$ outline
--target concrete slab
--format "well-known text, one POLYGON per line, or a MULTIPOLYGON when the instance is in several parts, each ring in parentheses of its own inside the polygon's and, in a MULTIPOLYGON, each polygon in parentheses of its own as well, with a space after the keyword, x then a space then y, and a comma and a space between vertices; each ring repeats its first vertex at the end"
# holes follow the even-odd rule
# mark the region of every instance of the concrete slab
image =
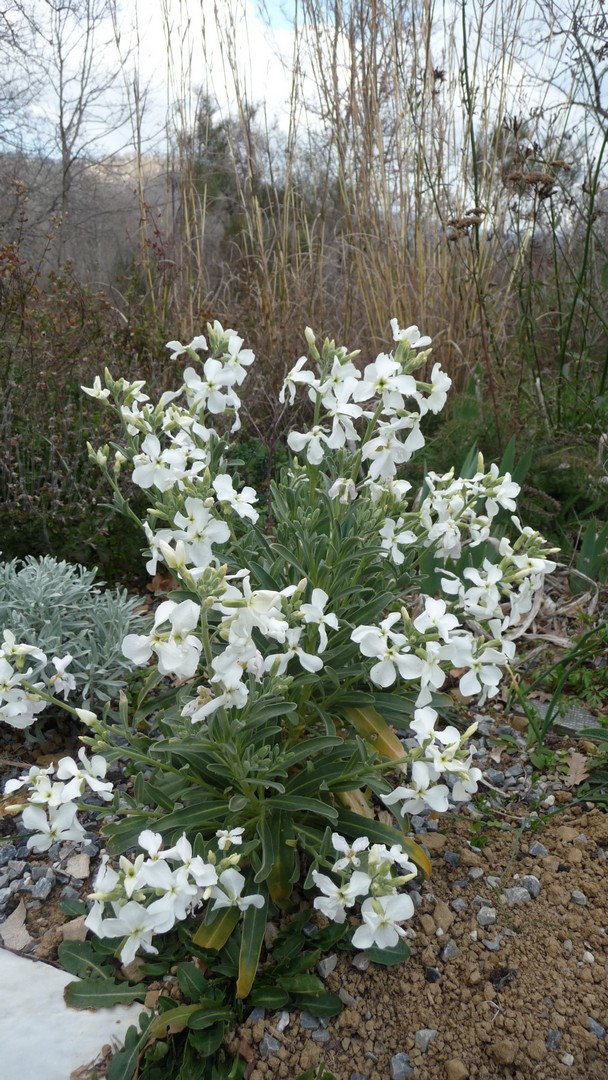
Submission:
POLYGON ((75 978, 69 973, 0 948, 0 1077, 4 1080, 69 1080, 71 1072, 95 1059, 105 1044, 120 1046, 130 1025, 136 1024, 143 1007, 140 1003, 95 1011, 69 1009, 63 1002, 63 988, 75 978))

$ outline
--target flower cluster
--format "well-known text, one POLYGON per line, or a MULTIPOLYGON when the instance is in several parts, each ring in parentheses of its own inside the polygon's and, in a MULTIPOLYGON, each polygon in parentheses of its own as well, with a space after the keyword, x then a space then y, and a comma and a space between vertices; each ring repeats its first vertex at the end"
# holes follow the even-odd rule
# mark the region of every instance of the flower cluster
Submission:
POLYGON ((353 933, 352 942, 356 948, 367 949, 373 946, 383 949, 394 947, 405 934, 400 924, 413 916, 414 906, 410 896, 397 891, 417 875, 417 867, 412 864, 399 846, 371 845, 367 836, 358 837, 351 845, 342 835, 334 832, 332 836, 332 846, 339 856, 331 870, 341 878, 339 884, 326 875, 313 870, 312 877, 321 895, 314 899, 313 906, 328 918, 339 924, 344 923, 348 909, 359 903, 363 922, 353 933))
POLYGON ((61 706, 86 721, 94 716, 89 710, 72 708, 66 704, 68 693, 75 689, 75 680, 67 670, 73 658, 68 653, 64 658, 53 656, 51 660, 54 670, 47 683, 41 681, 31 682, 48 663, 47 655, 36 647, 25 643, 18 643, 15 636, 8 628, 3 633, 3 642, 0 646, 0 720, 15 728, 23 729, 34 723, 38 714, 52 702, 61 706), (35 666, 24 670, 25 660, 35 662, 35 666), (63 694, 63 701, 56 700, 59 694, 63 694))
POLYGON ((121 938, 120 957, 123 963, 131 963, 139 947, 150 953, 159 951, 151 944, 153 936, 166 933, 196 910, 204 901, 212 900, 212 911, 235 906, 242 912, 250 906, 260 906, 264 902, 260 894, 242 896, 246 878, 236 869, 240 859, 239 854, 222 855, 230 846, 242 843, 242 829, 218 831, 216 845, 220 854, 211 850, 207 854, 207 861, 195 854, 185 834, 171 848, 163 849, 162 835, 146 829, 139 835, 138 842, 142 852, 131 861, 124 856, 120 857, 117 870, 109 865, 108 856, 103 856, 90 899, 94 902, 85 923, 100 938, 121 938), (108 905, 113 913, 110 917, 104 916, 108 905))

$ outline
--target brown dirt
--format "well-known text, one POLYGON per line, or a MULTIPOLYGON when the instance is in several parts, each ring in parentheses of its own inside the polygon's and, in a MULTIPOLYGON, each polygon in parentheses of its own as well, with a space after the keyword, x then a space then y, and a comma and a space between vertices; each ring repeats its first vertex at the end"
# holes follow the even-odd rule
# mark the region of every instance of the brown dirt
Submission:
POLYGON ((352 968, 352 953, 338 953, 337 969, 325 980, 329 989, 350 993, 354 1002, 328 1025, 329 1042, 315 1044, 309 1030, 301 1031, 293 1013, 288 1027, 277 1037, 276 1016, 241 1027, 237 1035, 248 1043, 248 1080, 294 1079, 304 1070, 322 1064, 340 1080, 349 1080, 354 1072, 372 1080, 389 1080, 393 1054, 408 1053, 415 1080, 491 1080, 500 1078, 554 1080, 565 1075, 580 1080, 608 1078, 608 1036, 600 1038, 589 1030, 589 1018, 608 1025, 608 862, 598 857, 598 848, 608 849, 608 817, 598 809, 586 813, 574 806, 535 832, 520 835, 516 824, 507 830, 489 829, 489 841, 480 853, 470 849, 470 826, 465 821, 441 823, 450 835, 431 834, 433 877, 423 888, 423 901, 412 921, 411 960, 389 969, 371 964, 365 973, 352 968), (541 881, 541 895, 520 906, 508 908, 501 893, 529 873, 541 881), (478 894, 491 900, 498 922, 484 930, 478 925, 472 901, 478 894), (267 1030, 282 1043, 278 1057, 262 1059, 257 1046, 267 1030), (425 1054, 415 1044, 414 1033, 426 1027, 438 1031, 425 1054), (445 963, 439 957, 448 939, 457 943, 459 954, 445 963), (550 852, 546 857, 530 857, 527 847, 538 839, 550 852), (550 1028, 562 1035, 558 1050, 550 1050, 545 1043, 550 1028), (445 848, 460 854, 461 864, 454 868, 442 859, 445 848), (468 902, 465 911, 456 914, 448 904, 459 895, 468 902), (502 938, 499 952, 489 952, 481 940, 502 938), (582 890, 589 902, 583 907, 572 901, 572 890, 582 890), (429 982, 424 974, 430 965, 442 974, 437 982, 429 982), (478 866, 485 875, 474 881, 467 874, 478 866), (493 889, 486 883, 485 874, 500 879, 493 889), (465 879, 466 888, 455 887, 453 882, 465 879))

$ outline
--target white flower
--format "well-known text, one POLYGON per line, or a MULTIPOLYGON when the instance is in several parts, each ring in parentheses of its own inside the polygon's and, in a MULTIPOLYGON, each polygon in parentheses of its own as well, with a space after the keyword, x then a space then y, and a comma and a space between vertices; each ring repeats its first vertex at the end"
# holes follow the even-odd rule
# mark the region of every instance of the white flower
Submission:
POLYGON ((451 378, 444 372, 443 372, 439 363, 434 364, 431 374, 431 392, 425 397, 419 396, 420 412, 421 416, 426 414, 427 412, 438 413, 443 409, 447 399, 447 393, 452 384, 451 378))
POLYGON ((147 908, 132 900, 130 900, 118 910, 117 917, 103 920, 101 924, 102 932, 101 936, 106 937, 126 938, 120 953, 120 958, 123 964, 131 963, 140 947, 150 953, 157 953, 157 949, 151 945, 151 941, 154 934, 159 932, 159 927, 165 920, 164 913, 147 908))
POLYGON ((241 895, 246 882, 245 878, 234 868, 229 868, 221 873, 219 877, 219 885, 212 887, 209 896, 214 899, 213 910, 237 906, 241 911, 245 911, 248 907, 253 906, 260 908, 264 905, 264 896, 256 894, 245 897, 241 895))
POLYGON ((21 657, 29 656, 46 664, 47 659, 46 655, 39 649, 28 644, 17 644, 15 635, 9 630, 5 629, 3 633, 4 644, 0 648, 0 656, 7 660, 12 657, 16 658, 18 666, 21 657))
POLYGON ((413 622, 414 627, 422 634, 435 630, 446 643, 450 640, 450 633, 459 625, 458 620, 453 614, 447 613, 445 601, 438 599, 434 599, 430 597, 425 597, 425 609, 413 622))
POLYGON ((216 836, 218 839, 218 848, 222 851, 228 850, 231 845, 241 845, 243 841, 244 828, 239 827, 229 830, 225 830, 221 829, 216 832, 216 836))
POLYGON ((376 396, 382 397, 385 412, 393 412, 404 408, 404 397, 417 397, 416 381, 411 375, 407 375, 402 372, 401 367, 391 356, 384 354, 379 354, 375 362, 365 367, 362 381, 355 388, 353 394, 353 401, 365 401, 376 396))
POLYGON ((84 746, 77 752, 81 764, 80 766, 70 757, 66 757, 60 760, 56 775, 61 780, 67 780, 71 778, 71 782, 66 785, 63 801, 70 801, 81 796, 86 786, 100 795, 104 801, 111 801, 113 786, 111 782, 103 782, 107 769, 107 761, 100 755, 94 755, 89 762, 84 746))
POLYGON ((446 812, 448 808, 449 788, 442 784, 431 786, 431 781, 436 778, 428 762, 418 761, 413 763, 411 781, 410 786, 400 786, 388 795, 381 795, 381 799, 388 807, 398 802, 403 802, 400 812, 402 816, 406 814, 418 814, 429 808, 440 813, 446 812))
POLYGON ((369 875, 360 871, 355 871, 348 882, 341 886, 336 885, 329 877, 313 870, 312 874, 316 887, 325 895, 316 897, 313 902, 313 907, 320 911, 328 918, 340 924, 344 923, 346 916, 346 908, 353 906, 358 896, 367 894, 371 883, 369 875))
POLYGON ((334 499, 337 497, 340 503, 345 505, 357 498, 357 492, 355 482, 350 478, 338 478, 330 488, 328 492, 329 498, 334 499))
MULTIPOLYGON (((213 545, 226 543, 230 538, 230 529, 226 522, 217 519, 200 498, 188 497, 185 501, 186 514, 179 512, 175 514, 174 521, 177 531, 172 534, 176 539, 184 541, 184 552, 186 559, 198 568, 206 568, 214 558, 213 545)), ((163 543, 159 543, 160 551, 164 553, 163 543)))
POLYGON ((102 389, 100 378, 99 376, 95 376, 92 387, 81 386, 81 390, 87 395, 99 400, 104 400, 110 397, 110 389, 102 389))
POLYGON ((234 490, 232 478, 227 474, 219 474, 214 479, 212 485, 220 502, 228 502, 235 511, 239 517, 248 519, 254 523, 258 520, 259 515, 253 506, 257 499, 257 494, 251 486, 244 486, 240 492, 234 490))
POLYGON ((378 663, 373 666, 370 672, 370 677, 375 684, 384 688, 392 685, 396 678, 396 667, 402 675, 402 664, 407 655, 400 651, 403 646, 407 646, 408 639, 405 635, 394 632, 391 628, 401 617, 397 611, 384 618, 379 627, 365 625, 356 628, 351 634, 351 639, 358 644, 361 652, 365 656, 378 658, 378 663))
POLYGON ((317 424, 309 432, 301 433, 293 431, 289 433, 287 440, 289 446, 294 452, 299 453, 305 448, 307 460, 312 464, 317 465, 322 462, 324 454, 322 443, 329 445, 329 438, 325 430, 317 424))
POLYGON ((76 683, 74 677, 71 673, 67 673, 66 669, 73 660, 72 655, 68 654, 63 658, 52 656, 52 662, 55 668, 56 674, 49 679, 49 686, 55 694, 63 693, 64 699, 67 698, 69 692, 76 688, 76 683))
POLYGON ((187 352, 193 350, 202 350, 206 351, 208 347, 206 339, 202 334, 194 337, 188 345, 183 345, 178 341, 171 341, 166 344, 166 348, 174 350, 169 359, 173 360, 187 352))
POLYGON ((404 521, 400 516, 396 523, 394 519, 387 518, 379 533, 382 540, 382 547, 386 554, 397 565, 401 565, 404 561, 405 557, 403 553, 400 549, 400 545, 410 545, 416 543, 417 538, 414 532, 409 529, 403 529, 404 521))
POLYGON ((225 331, 228 337, 227 345, 228 357, 224 357, 224 363, 229 369, 235 373, 235 380, 238 385, 242 384, 247 374, 247 368, 255 361, 255 355, 251 349, 242 349, 243 341, 234 331, 225 331))
POLYGON ((357 854, 368 849, 369 845, 369 840, 366 836, 355 839, 352 845, 349 845, 347 840, 339 834, 334 832, 332 835, 332 845, 337 852, 343 853, 343 857, 336 862, 333 867, 334 871, 344 870, 350 866, 357 867, 361 864, 357 854))
POLYGON ((390 324, 393 334, 393 338, 395 342, 407 341, 411 348, 428 348, 432 343, 431 337, 421 336, 416 325, 411 326, 405 329, 400 329, 398 322, 396 318, 391 318, 390 324))
POLYGON ((24 811, 22 817, 23 825, 29 831, 39 830, 27 840, 27 846, 35 851, 42 852, 47 851, 55 841, 81 840, 85 832, 83 827, 76 817, 77 809, 73 803, 65 802, 57 809, 49 808, 49 818, 41 806, 28 805, 24 811))
POLYGON ((155 486, 162 492, 167 491, 183 478, 187 471, 187 458, 185 453, 178 449, 166 449, 161 451, 160 442, 155 435, 149 434, 144 439, 141 445, 141 453, 134 456, 133 463, 135 467, 132 474, 132 482, 144 489, 155 486))
POLYGON ((414 913, 414 903, 407 894, 396 894, 367 898, 361 906, 361 914, 364 922, 354 933, 352 942, 355 947, 361 949, 368 949, 374 945, 381 949, 393 948, 406 933, 397 924, 411 918, 414 913))
POLYGON ((328 641, 327 634, 325 628, 327 626, 337 630, 339 626, 337 616, 333 613, 324 614, 324 610, 329 598, 327 593, 319 587, 312 591, 311 603, 301 605, 299 613, 304 616, 305 623, 317 625, 319 630, 319 652, 325 651, 328 641))
POLYGON ((311 387, 319 388, 319 383, 312 372, 308 370, 302 370, 307 361, 307 356, 302 356, 298 360, 295 365, 286 376, 282 387, 278 399, 281 404, 285 403, 286 393, 289 395, 289 404, 294 405, 296 390, 298 384, 305 384, 311 387))

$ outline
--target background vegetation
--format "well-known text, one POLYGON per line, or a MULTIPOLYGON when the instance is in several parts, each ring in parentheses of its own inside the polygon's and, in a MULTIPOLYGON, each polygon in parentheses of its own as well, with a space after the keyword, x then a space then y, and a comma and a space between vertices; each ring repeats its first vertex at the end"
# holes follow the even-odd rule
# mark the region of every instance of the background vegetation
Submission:
POLYGON ((292 75, 288 126, 269 126, 261 103, 250 100, 236 46, 240 6, 222 5, 222 17, 204 0, 203 15, 218 25, 224 71, 232 81, 233 111, 220 110, 194 61, 194 30, 185 4, 162 3, 167 30, 170 106, 162 148, 145 150, 145 91, 138 80, 137 53, 121 51, 121 12, 112 0, 16 0, 0 18, 2 151, 0 158, 0 544, 5 556, 48 553, 101 566, 104 577, 139 573, 138 542, 104 506, 96 470, 87 463, 85 440, 111 438, 104 417, 78 389, 107 365, 113 373, 147 378, 155 390, 173 382, 163 342, 189 339, 212 317, 238 329, 260 357, 246 409, 244 458, 255 461, 247 479, 265 490, 288 419, 275 397, 282 376, 302 350, 304 325, 374 355, 390 341, 389 318, 416 323, 435 339, 435 355, 456 382, 451 404, 429 439, 425 462, 438 470, 464 462, 473 443, 498 460, 511 442, 517 462, 528 452, 524 517, 574 553, 586 535, 596 574, 606 573, 606 560, 592 545, 606 517, 608 473, 608 247, 606 165, 608 133, 608 19, 602 2, 538 0, 497 5, 481 0, 442 5, 416 0, 299 0, 294 13, 292 75), (115 41, 115 67, 95 59, 110 30, 115 41), (58 106, 41 124, 36 105, 51 87, 58 106), (129 132, 121 153, 103 151, 111 131, 129 132))

